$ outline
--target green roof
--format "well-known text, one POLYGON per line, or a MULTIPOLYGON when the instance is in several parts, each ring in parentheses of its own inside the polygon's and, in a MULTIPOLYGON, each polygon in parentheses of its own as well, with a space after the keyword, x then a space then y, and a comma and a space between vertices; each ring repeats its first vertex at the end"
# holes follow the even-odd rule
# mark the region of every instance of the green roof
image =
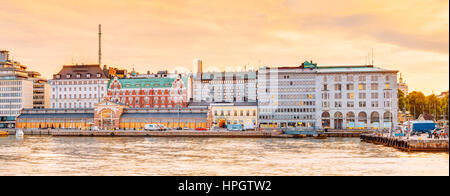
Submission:
MULTIPOLYGON (((118 79, 122 86, 122 88, 171 88, 172 84, 175 80, 175 78, 133 78, 129 79, 118 79)), ((108 83, 108 89, 110 85, 108 83)), ((110 82, 112 81, 111 79, 110 82)))

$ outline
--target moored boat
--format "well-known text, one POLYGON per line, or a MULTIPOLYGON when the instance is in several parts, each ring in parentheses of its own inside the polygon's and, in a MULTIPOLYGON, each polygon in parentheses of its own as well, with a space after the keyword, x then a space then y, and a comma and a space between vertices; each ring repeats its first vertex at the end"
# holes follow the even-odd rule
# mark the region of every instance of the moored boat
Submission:
POLYGON ((0 136, 8 136, 8 132, 4 131, 0 131, 0 136))

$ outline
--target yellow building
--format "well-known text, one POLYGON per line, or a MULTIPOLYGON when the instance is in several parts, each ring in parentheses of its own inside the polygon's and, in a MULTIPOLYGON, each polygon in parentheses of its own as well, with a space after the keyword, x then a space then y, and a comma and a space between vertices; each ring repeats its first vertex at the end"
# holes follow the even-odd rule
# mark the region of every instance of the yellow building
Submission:
POLYGON ((252 126, 257 128, 257 121, 258 117, 257 104, 256 102, 238 102, 234 103, 213 103, 210 105, 210 109, 212 116, 212 126, 217 127, 225 128, 229 124, 253 125, 252 126))

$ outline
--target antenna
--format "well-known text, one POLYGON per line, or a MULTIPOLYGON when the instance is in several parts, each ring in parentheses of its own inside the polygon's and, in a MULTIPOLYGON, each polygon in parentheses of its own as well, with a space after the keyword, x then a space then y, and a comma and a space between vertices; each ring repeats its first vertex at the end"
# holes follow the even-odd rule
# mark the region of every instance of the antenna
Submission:
POLYGON ((100 67, 101 65, 101 24, 99 24, 99 29, 98 36, 99 34, 98 40, 99 38, 98 42, 99 40, 99 44, 98 57, 98 62, 100 67))
POLYGON ((374 52, 373 51, 373 47, 372 49, 372 65, 374 65, 374 61, 373 56, 374 52))

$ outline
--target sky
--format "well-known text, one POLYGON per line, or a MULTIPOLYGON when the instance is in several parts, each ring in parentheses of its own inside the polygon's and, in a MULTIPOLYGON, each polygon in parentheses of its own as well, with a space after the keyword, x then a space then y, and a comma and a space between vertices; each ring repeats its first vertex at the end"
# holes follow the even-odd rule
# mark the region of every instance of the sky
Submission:
POLYGON ((345 65, 364 65, 373 48, 373 66, 400 71, 409 86, 410 92, 414 90, 421 91, 427 94, 438 93, 449 90, 449 0, 398 0, 394 1, 364 0, 315 1, 305 0, 213 0, 91 0, 87 1, 73 0, 1 0, 0 5, 0 50, 8 50, 13 58, 49 79, 66 64, 98 64, 98 24, 102 24, 102 63, 119 68, 134 69, 139 72, 165 70, 192 71, 194 58, 203 59, 204 71, 232 71, 246 69, 256 69, 261 66, 289 66, 299 65, 306 60, 312 60, 320 66, 345 65))

